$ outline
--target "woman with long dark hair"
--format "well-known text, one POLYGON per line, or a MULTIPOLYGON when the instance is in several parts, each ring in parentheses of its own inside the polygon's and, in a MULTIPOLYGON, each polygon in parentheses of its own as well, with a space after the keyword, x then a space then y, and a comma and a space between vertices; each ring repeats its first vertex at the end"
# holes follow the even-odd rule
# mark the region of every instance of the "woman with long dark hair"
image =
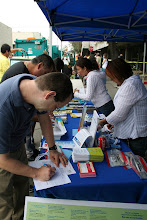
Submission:
POLYGON ((106 116, 110 114, 114 109, 113 100, 112 102, 111 98, 106 89, 105 81, 106 77, 104 72, 100 71, 97 70, 97 67, 95 68, 90 60, 86 58, 79 58, 81 59, 77 60, 76 65, 77 72, 81 77, 87 76, 86 83, 86 92, 85 94, 79 93, 79 92, 75 90, 74 93, 74 97, 89 101, 93 101, 92 102, 97 110, 97 112, 103 113, 106 116))

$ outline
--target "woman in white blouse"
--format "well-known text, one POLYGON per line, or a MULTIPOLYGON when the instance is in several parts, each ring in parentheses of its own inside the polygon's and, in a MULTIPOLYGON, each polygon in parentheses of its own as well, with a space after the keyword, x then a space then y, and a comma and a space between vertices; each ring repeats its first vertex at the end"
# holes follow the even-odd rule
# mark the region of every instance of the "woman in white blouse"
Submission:
POLYGON ((105 72, 110 78, 120 86, 114 98, 114 102, 115 110, 109 115, 104 119, 99 122, 101 126, 108 123, 114 126, 114 136, 124 140, 129 146, 133 153, 141 156, 145 158, 145 153, 147 150, 147 91, 139 76, 140 75, 133 75, 130 65, 122 59, 118 58, 108 64, 105 72))
POLYGON ((74 97, 89 101, 93 101, 92 102, 97 110, 97 112, 101 112, 102 113, 106 116, 111 113, 114 109, 113 100, 112 102, 111 98, 107 92, 105 82, 106 77, 104 72, 95 70, 93 70, 92 63, 89 59, 85 58, 79 58, 81 59, 77 60, 76 65, 77 72, 81 77, 87 76, 86 83, 86 94, 80 93, 76 90, 74 92, 74 97))

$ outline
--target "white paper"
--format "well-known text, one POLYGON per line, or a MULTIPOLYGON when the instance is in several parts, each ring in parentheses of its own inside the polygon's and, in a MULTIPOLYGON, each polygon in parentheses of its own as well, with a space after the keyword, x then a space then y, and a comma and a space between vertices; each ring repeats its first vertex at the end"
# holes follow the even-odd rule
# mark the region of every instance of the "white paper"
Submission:
POLYGON ((73 168, 73 167, 69 161, 68 162, 68 163, 65 168, 60 162, 60 166, 59 166, 61 170, 62 168, 64 171, 67 175, 76 174, 76 172, 73 168))
POLYGON ((71 79, 72 84, 73 88, 73 92, 76 88, 77 89, 83 88, 83 83, 81 79, 71 79))
POLYGON ((75 147, 75 143, 72 141, 55 141, 55 143, 63 148, 64 148, 67 149, 65 148, 69 149, 73 149, 75 147))
POLYGON ((72 182, 71 181, 67 175, 63 168, 57 168, 54 163, 51 162, 53 161, 47 160, 41 160, 39 161, 34 161, 29 163, 30 166, 37 168, 39 168, 45 164, 50 164, 53 168, 53 165, 56 169, 55 175, 48 181, 41 181, 34 179, 33 179, 36 190, 36 191, 44 189, 49 188, 56 186, 67 184, 72 182))
POLYGON ((82 147, 85 142, 88 138, 92 138, 90 133, 85 129, 84 128, 82 129, 77 133, 73 139, 74 142, 76 146, 81 147, 82 147))
POLYGON ((88 150, 86 149, 88 148, 83 148, 75 147, 73 150, 72 154, 72 158, 74 163, 80 161, 88 161, 89 159, 90 154, 88 150))
POLYGON ((87 147, 93 147, 95 137, 99 121, 99 119, 98 115, 96 111, 95 112, 94 110, 93 115, 90 127, 89 126, 89 130, 88 130, 84 128, 80 129, 80 131, 74 136, 73 140, 76 146, 81 147, 83 147, 84 143, 85 143, 87 147))

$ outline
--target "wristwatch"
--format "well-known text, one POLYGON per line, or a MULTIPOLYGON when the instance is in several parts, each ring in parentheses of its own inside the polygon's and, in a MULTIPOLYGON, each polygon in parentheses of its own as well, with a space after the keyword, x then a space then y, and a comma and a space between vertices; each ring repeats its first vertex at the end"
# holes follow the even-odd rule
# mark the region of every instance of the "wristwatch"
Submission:
POLYGON ((57 150, 57 146, 55 145, 53 145, 50 149, 49 147, 49 151, 52 150, 57 150))

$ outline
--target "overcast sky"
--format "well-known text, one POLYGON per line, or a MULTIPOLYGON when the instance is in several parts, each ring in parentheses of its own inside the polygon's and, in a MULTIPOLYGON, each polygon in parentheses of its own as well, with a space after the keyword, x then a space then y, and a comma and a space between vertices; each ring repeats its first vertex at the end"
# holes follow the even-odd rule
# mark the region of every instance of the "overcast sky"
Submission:
MULTIPOLYGON (((10 27, 11 27, 13 32, 18 32, 16 31, 25 32, 37 32, 41 33, 43 37, 48 38, 49 36, 49 24, 46 18, 37 4, 34 0, 0 0, 0 22, 1 22, 10 27)), ((55 36, 57 35, 53 34, 53 45, 59 45, 60 47, 60 40, 55 36)), ((68 43, 64 43, 63 45, 67 44, 68 43)))

